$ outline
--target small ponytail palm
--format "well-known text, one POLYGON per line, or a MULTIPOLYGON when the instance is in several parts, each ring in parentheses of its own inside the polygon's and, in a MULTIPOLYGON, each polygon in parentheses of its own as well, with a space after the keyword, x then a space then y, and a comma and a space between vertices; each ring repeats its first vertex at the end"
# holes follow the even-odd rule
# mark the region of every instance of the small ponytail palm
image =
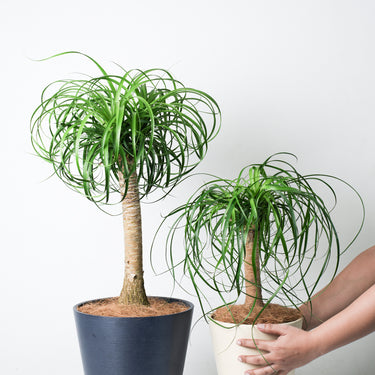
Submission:
POLYGON ((205 295, 203 291, 204 285, 219 295, 222 303, 230 311, 232 305, 243 295, 248 316, 254 311, 260 311, 256 319, 271 301, 276 297, 295 306, 296 301, 300 302, 299 291, 305 291, 309 300, 317 286, 330 261, 334 261, 334 274, 336 273, 340 256, 342 252, 337 232, 331 216, 331 211, 312 186, 321 184, 332 196, 334 206, 336 202, 336 194, 326 180, 335 177, 320 175, 301 175, 284 157, 291 154, 283 153, 280 160, 274 155, 261 164, 250 165, 242 170, 237 178, 233 180, 217 178, 205 184, 189 198, 187 203, 168 214, 166 220, 170 217, 176 217, 169 233, 167 247, 172 270, 179 264, 174 259, 175 233, 180 229, 184 230, 185 256, 183 261, 184 273, 189 276, 199 298, 203 311, 208 314, 204 306, 205 295), (314 268, 313 282, 310 286, 308 276, 312 266, 318 259, 322 267, 318 271, 314 268), (267 292, 268 298, 262 297, 263 291, 267 292))
MULTIPOLYGON (((204 92, 186 87, 166 70, 158 69, 125 71, 121 68, 121 74, 109 74, 91 57, 83 55, 94 63, 100 71, 100 76, 57 81, 47 86, 42 93, 41 103, 32 115, 31 123, 32 143, 38 155, 52 164, 55 174, 69 187, 80 192, 97 205, 113 204, 115 195, 122 202, 125 239, 125 278, 119 302, 126 304, 148 304, 143 284, 141 215, 139 200, 156 189, 164 189, 165 195, 170 190, 204 158, 209 143, 217 133, 220 123, 220 110, 214 99, 204 92)), ((79 52, 66 52, 52 57, 70 54, 79 52)))

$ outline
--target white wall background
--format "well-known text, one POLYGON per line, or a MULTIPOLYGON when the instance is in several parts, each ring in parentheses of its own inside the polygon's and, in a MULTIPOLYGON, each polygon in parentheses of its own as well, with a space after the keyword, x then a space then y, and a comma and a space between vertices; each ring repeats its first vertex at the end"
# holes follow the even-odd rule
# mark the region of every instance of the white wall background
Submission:
MULTIPOLYGON (((0 4, 1 76, 0 104, 1 120, 0 146, 2 175, 1 179, 0 344, 0 373, 11 375, 82 374, 71 308, 78 301, 119 294, 122 275, 122 233, 120 217, 107 217, 55 178, 43 182, 50 172, 49 166, 33 156, 29 139, 29 117, 38 103, 41 90, 49 81, 70 76, 71 72, 96 72, 80 58, 72 56, 41 63, 33 62, 29 58, 41 58, 64 50, 78 50, 90 54, 108 67, 113 60, 128 68, 166 67, 188 85, 208 91, 218 100, 223 113, 223 127, 199 170, 231 177, 245 164, 263 161, 266 156, 278 151, 291 151, 299 156, 298 168, 304 173, 317 172, 337 175, 352 183, 364 198, 368 210, 364 230, 352 250, 344 256, 343 266, 361 251, 373 244, 375 173, 374 129, 375 67, 375 3, 371 0, 244 0, 220 1, 82 0, 49 1, 2 0, 0 4)), ((326 374, 373 374, 375 335, 370 336, 329 354, 298 370, 297 375, 326 374)), ((216 374, 207 326, 200 322, 193 331, 184 374, 216 374)), ((149 245, 161 213, 182 202, 189 192, 187 186, 163 203, 143 207, 145 247, 149 245)), ((343 208, 336 220, 344 238, 355 229, 353 219, 358 217, 357 207, 351 196, 344 194, 343 208)), ((171 285, 169 276, 154 277, 147 262, 147 286, 149 295, 170 295, 171 285)), ((178 288, 173 295, 187 297, 178 288)))

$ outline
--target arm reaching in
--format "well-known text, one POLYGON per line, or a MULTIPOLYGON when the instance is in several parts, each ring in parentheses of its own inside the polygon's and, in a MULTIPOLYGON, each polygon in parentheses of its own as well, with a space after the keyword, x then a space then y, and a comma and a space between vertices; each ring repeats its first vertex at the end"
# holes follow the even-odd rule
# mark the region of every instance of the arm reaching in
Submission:
POLYGON ((240 340, 239 345, 254 348, 255 344, 260 349, 266 351, 265 355, 243 356, 239 357, 241 361, 265 367, 247 371, 246 374, 257 375, 270 375, 276 372, 280 375, 285 375, 291 370, 304 365, 322 355, 367 335, 375 330, 375 246, 360 255, 325 289, 314 298, 311 306, 305 305, 301 307, 306 319, 306 328, 311 331, 307 332, 290 326, 265 324, 257 326, 261 331, 280 336, 274 341, 267 341, 247 339, 240 340))
POLYGON ((343 310, 373 285, 375 284, 375 245, 360 254, 325 288, 311 299, 312 300, 300 307, 300 309, 305 318, 304 329, 310 330, 318 326, 343 310))

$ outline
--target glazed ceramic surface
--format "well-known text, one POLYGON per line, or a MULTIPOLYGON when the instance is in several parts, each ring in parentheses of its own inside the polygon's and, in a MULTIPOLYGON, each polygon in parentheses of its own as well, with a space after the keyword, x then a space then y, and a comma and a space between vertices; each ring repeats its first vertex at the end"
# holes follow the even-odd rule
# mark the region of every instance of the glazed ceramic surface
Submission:
POLYGON ((79 312, 77 308, 84 303, 74 306, 74 313, 78 335, 84 371, 85 375, 138 375, 142 374, 153 375, 182 375, 183 371, 194 305, 186 301, 169 298, 163 298, 169 302, 181 302, 189 306, 186 311, 174 314, 153 317, 131 318, 96 316, 79 312))
MULTIPOLYGON (((260 332, 257 328, 250 325, 241 325, 235 326, 231 324, 219 322, 224 328, 211 321, 209 322, 214 351, 218 375, 243 375, 246 370, 257 368, 259 366, 255 366, 248 364, 239 362, 237 358, 241 355, 255 355, 259 354, 259 350, 241 347, 237 343, 237 339, 250 338, 265 340, 274 340, 276 336, 271 335, 260 332)), ((289 323, 284 323, 298 328, 302 327, 303 318, 289 323)), ((291 371, 288 375, 293 375, 295 371, 291 371)))

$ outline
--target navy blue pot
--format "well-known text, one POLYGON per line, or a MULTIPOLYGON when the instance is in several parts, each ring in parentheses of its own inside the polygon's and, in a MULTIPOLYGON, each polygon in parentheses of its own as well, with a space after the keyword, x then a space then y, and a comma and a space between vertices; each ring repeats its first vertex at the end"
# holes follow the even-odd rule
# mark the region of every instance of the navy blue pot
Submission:
POLYGON ((88 302, 81 303, 74 306, 74 313, 85 375, 182 375, 183 371, 194 306, 189 302, 172 298, 162 298, 169 302, 181 302, 190 307, 186 311, 174 314, 154 317, 131 318, 95 316, 79 312, 77 308, 88 302))

